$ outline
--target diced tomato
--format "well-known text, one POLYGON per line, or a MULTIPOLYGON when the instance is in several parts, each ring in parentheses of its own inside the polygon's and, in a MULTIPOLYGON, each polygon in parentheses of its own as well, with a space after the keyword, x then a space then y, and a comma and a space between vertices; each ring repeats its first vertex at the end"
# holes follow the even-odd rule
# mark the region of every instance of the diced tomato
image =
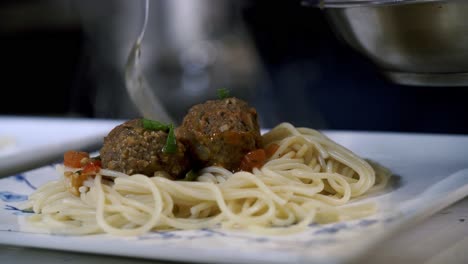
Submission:
POLYGON ((261 168, 264 164, 267 158, 266 153, 264 149, 257 149, 247 153, 243 158, 240 165, 240 169, 244 171, 248 171, 250 172, 255 168, 261 168))
POLYGON ((82 166, 81 162, 83 158, 89 158, 89 153, 85 152, 75 151, 71 150, 64 153, 64 165, 68 167, 77 168, 81 168, 82 166))
POLYGON ((279 146, 278 144, 273 144, 275 143, 271 144, 265 149, 266 154, 266 158, 268 159, 272 157, 277 150, 278 150, 279 146))
POLYGON ((88 175, 91 174, 95 174, 100 171, 101 165, 101 161, 99 160, 90 160, 85 166, 83 169, 82 174, 88 175))
POLYGON ((102 167, 102 163, 100 159, 91 159, 91 162, 95 164, 97 166, 102 167))

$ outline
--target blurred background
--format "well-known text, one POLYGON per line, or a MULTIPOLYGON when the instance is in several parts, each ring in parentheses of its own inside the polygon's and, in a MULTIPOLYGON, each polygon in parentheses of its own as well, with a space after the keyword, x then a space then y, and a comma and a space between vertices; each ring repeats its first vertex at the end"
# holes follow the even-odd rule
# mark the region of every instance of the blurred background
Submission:
MULTIPOLYGON (((151 87, 171 116, 179 122, 190 106, 216 96, 217 88, 229 88, 232 94, 249 101, 258 110, 262 127, 271 127, 286 120, 297 126, 307 126, 319 129, 330 129, 468 134, 468 87, 433 87, 397 85, 386 79, 376 66, 338 38, 320 9, 304 6, 300 1, 152 0, 147 34, 143 40, 142 59, 144 73, 151 87)), ((0 4, 0 48, 2 87, 0 115, 83 117, 129 119, 140 115, 126 92, 124 70, 129 51, 139 32, 143 19, 143 1, 111 0, 96 1, 88 0, 2 0, 0 4)))

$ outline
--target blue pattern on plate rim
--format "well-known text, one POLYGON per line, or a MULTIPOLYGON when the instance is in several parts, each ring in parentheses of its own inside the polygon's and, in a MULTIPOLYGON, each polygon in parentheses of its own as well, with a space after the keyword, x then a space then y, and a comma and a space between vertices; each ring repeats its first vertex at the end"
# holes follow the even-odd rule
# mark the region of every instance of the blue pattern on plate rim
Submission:
MULTIPOLYGON (((339 223, 321 226, 314 223, 314 227, 305 232, 312 232, 307 240, 299 241, 294 241, 303 247, 307 247, 315 245, 323 245, 335 243, 336 241, 335 235, 342 231, 348 231, 367 228, 380 223, 388 223, 396 219, 395 217, 380 219, 364 219, 348 223, 339 223)), ((199 230, 194 230, 193 234, 186 236, 182 236, 179 231, 154 231, 144 235, 139 236, 137 240, 182 240, 180 239, 188 240, 203 239, 217 237, 228 237, 231 239, 238 239, 250 243, 270 243, 274 241, 271 237, 245 234, 237 234, 234 232, 226 231, 218 229, 204 228, 199 230)))
POLYGON ((21 174, 16 174, 18 175, 12 176, 15 180, 19 182, 23 182, 29 187, 34 190, 38 189, 33 185, 30 182, 25 176, 21 174))
MULTIPOLYGON (((248 243, 262 244, 267 243, 276 243, 277 241, 271 237, 248 234, 222 230, 218 227, 211 228, 205 228, 186 233, 182 231, 173 230, 167 231, 155 231, 136 237, 140 241, 157 240, 172 241, 187 240, 192 241, 220 237, 227 237, 231 239, 239 240, 248 243)), ((341 232, 359 229, 364 229, 375 225, 379 223, 383 224, 387 224, 398 218, 394 216, 377 219, 363 219, 349 222, 321 225, 315 223, 309 224, 309 230, 304 232, 309 232, 308 239, 293 241, 293 245, 305 248, 313 246, 326 245, 336 243, 337 239, 336 235, 341 232)), ((18 194, 7 191, 0 191, 0 198, 7 203, 2 209, 15 215, 21 216, 33 213, 31 210, 21 210, 13 204, 22 201, 27 200, 27 195, 18 194)), ((7 178, 23 184, 28 188, 33 190, 37 189, 30 182, 25 175, 19 174, 7 178)))
POLYGON ((17 194, 12 192, 6 191, 0 191, 0 199, 4 201, 5 202, 14 202, 25 201, 29 198, 28 197, 27 195, 17 194))
POLYGON ((10 211, 15 215, 28 215, 33 213, 33 211, 31 210, 23 210, 11 205, 5 205, 4 209, 8 211, 10 211))

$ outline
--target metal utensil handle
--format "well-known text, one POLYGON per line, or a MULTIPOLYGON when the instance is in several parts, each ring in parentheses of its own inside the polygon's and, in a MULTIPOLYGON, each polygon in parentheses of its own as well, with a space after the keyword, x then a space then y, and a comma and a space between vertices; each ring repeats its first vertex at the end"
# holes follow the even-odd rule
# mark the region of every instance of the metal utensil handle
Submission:
POLYGON ((141 45, 147 26, 149 14, 149 0, 145 0, 145 9, 143 27, 129 54, 125 68, 125 77, 126 87, 131 99, 142 115, 146 118, 172 123, 172 119, 164 108, 161 102, 153 92, 144 77, 143 72, 140 66, 141 45))

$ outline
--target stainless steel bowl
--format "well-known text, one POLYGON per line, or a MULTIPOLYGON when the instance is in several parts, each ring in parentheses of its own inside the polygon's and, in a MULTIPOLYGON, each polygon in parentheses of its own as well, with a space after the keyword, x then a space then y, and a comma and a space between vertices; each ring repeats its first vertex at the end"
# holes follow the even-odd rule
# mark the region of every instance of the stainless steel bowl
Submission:
POLYGON ((468 86, 468 0, 448 0, 444 1, 412 0, 354 1, 325 0, 319 1, 336 32, 350 45, 367 56, 379 66, 389 78, 398 83, 408 85, 441 86, 468 86))

